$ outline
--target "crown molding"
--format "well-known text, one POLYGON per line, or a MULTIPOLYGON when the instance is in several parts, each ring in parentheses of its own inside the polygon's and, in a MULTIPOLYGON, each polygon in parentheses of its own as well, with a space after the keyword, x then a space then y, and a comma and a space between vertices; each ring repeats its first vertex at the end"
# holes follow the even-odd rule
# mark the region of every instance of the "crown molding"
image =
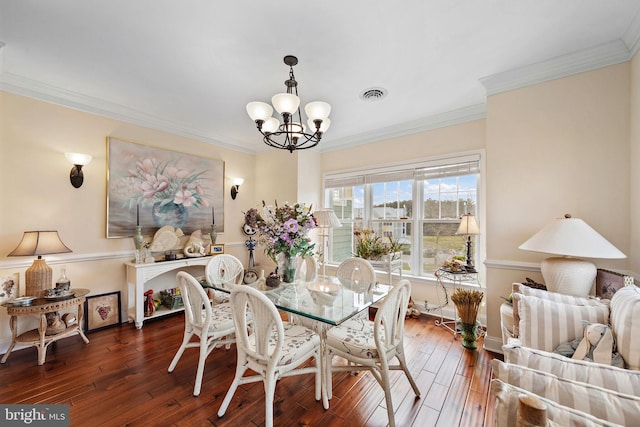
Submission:
POLYGON ((623 36, 622 39, 630 52, 630 59, 637 54, 640 49, 640 9, 632 21, 629 27, 623 36))
MULTIPOLYGON (((187 124, 176 122, 155 116, 118 104, 92 97, 52 85, 27 78, 11 73, 3 73, 0 67, 0 90, 93 114, 140 126, 162 131, 241 152, 254 153, 255 150, 242 146, 240 142, 233 144, 224 142, 215 135, 211 136, 193 129, 187 124)), ((0 62, 2 53, 2 46, 0 46, 0 62)))
POLYGON ((344 138, 323 140, 323 145, 320 151, 327 152, 390 139, 459 124, 486 118, 486 104, 477 104, 470 106, 461 108, 447 112, 434 115, 418 120, 407 122, 365 133, 355 135, 344 138))
POLYGON ((0 41, 0 75, 2 74, 3 68, 3 58, 5 49, 3 48, 7 45, 4 42, 0 41))
POLYGON ((594 47, 529 65, 488 76, 480 79, 480 83, 485 87, 488 96, 548 81, 629 61, 631 57, 630 51, 626 44, 623 40, 620 39, 594 47))

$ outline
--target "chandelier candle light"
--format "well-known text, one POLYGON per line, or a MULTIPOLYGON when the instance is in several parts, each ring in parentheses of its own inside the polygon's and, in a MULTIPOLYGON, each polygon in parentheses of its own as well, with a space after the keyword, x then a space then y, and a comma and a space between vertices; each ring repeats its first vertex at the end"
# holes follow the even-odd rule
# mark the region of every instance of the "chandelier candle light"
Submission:
POLYGON ((312 148, 318 144, 323 134, 330 126, 329 115, 332 107, 327 103, 320 101, 309 102, 305 107, 309 128, 313 132, 307 133, 303 123, 300 108, 300 98, 298 97, 297 82, 294 75, 293 68, 299 61, 295 56, 286 55, 283 62, 290 67, 289 79, 285 81, 286 93, 278 93, 272 97, 272 106, 266 103, 257 101, 248 103, 246 107, 247 113, 256 124, 257 128, 263 136, 263 141, 271 147, 288 150, 292 154, 294 150, 312 148), (282 124, 277 118, 272 117, 273 107, 282 116, 282 124))

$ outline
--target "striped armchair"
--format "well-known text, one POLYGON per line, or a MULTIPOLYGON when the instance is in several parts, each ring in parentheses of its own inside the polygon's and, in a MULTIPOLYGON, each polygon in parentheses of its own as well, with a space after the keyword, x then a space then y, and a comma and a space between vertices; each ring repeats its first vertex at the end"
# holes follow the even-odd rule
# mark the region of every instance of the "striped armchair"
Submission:
POLYGON ((495 414, 496 425, 515 425, 521 396, 529 395, 541 400, 546 408, 548 419, 562 425, 640 425, 640 341, 636 338, 640 332, 640 289, 634 285, 626 286, 618 290, 610 301, 576 297, 532 289, 522 289, 514 284, 513 325, 509 334, 518 338, 510 338, 503 348, 505 362, 495 361, 493 367, 492 393, 496 397, 495 414), (577 360, 553 353, 559 344, 582 338, 584 326, 584 321, 610 324, 617 346, 617 351, 624 360, 625 369, 584 360, 577 360))

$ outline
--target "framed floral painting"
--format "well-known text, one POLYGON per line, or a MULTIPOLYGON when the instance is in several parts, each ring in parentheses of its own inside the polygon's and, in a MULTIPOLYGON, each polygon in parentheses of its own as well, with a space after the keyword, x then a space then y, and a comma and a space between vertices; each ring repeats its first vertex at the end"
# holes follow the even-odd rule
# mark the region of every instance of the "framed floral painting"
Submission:
POLYGON ((91 332, 120 324, 121 322, 121 308, 120 291, 113 292, 100 295, 86 297, 84 309, 85 332, 91 332))
POLYGON ((142 233, 146 235, 153 234, 158 228, 169 225, 182 230, 184 234, 190 234, 198 229, 208 234, 214 224, 218 233, 224 232, 224 161, 215 160, 108 137, 107 141, 108 167, 107 220, 107 238, 129 237, 133 236, 137 225, 142 226, 142 233))

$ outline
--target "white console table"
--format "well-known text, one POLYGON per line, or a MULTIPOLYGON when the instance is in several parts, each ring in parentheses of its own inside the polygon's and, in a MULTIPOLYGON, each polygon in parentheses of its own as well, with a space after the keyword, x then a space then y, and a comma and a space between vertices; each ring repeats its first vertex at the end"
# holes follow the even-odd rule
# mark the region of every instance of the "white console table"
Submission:
POLYGON ((141 329, 145 320, 170 314, 184 310, 184 308, 173 309, 169 309, 162 307, 157 310, 149 317, 144 316, 145 293, 147 283, 151 280, 167 272, 183 269, 188 267, 201 266, 204 274, 204 268, 211 258, 211 256, 201 257, 187 258, 171 261, 162 261, 151 263, 138 264, 130 262, 125 262, 126 274, 126 278, 128 286, 128 312, 129 320, 134 322, 136 328, 141 329), (134 301, 133 307, 131 307, 130 301, 134 301))

